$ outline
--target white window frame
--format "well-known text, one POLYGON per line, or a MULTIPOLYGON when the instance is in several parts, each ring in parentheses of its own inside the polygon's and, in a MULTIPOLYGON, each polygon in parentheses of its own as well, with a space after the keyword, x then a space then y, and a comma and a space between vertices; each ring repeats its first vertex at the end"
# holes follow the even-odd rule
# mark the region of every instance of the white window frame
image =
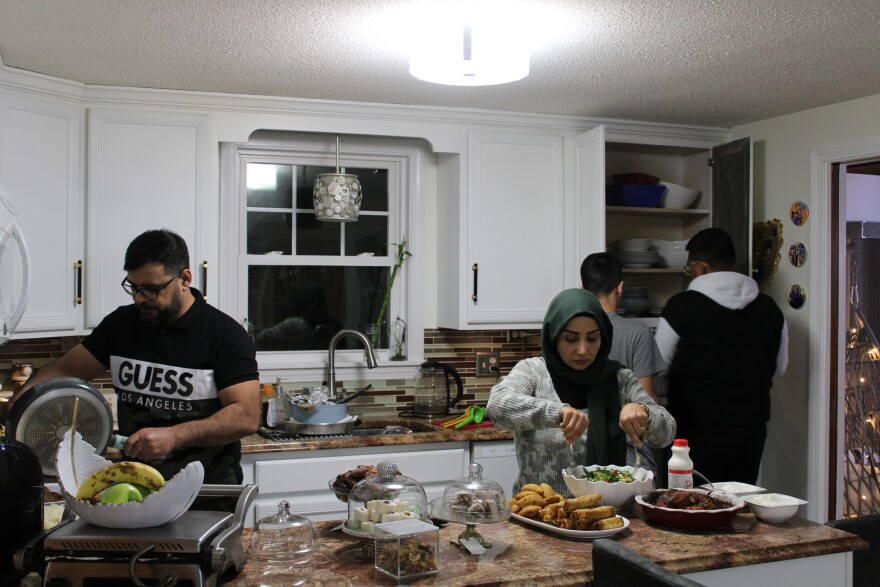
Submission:
MULTIPOLYGON (((422 196, 421 167, 428 148, 423 141, 366 137, 343 137, 340 143, 340 167, 388 169, 388 191, 389 243, 396 243, 406 237, 407 248, 413 255, 397 273, 385 319, 390 325, 398 314, 407 322, 407 361, 390 361, 387 349, 376 352, 382 374, 367 369, 362 350, 338 350, 335 362, 338 380, 371 379, 402 376, 422 362, 424 355, 424 340, 422 280, 415 279, 413 269, 423 248, 419 221, 422 196)), ((259 265, 328 265, 393 266, 396 259, 396 246, 389 244, 388 257, 301 256, 293 255, 247 255, 246 243, 247 221, 246 164, 253 163, 336 166, 335 135, 313 135, 262 131, 246 143, 220 143, 220 197, 221 223, 219 308, 243 324, 248 314, 247 278, 249 263, 259 258, 259 265)), ((327 374, 328 350, 320 351, 260 351, 257 356, 262 380, 290 376, 303 381, 323 381, 327 374)))

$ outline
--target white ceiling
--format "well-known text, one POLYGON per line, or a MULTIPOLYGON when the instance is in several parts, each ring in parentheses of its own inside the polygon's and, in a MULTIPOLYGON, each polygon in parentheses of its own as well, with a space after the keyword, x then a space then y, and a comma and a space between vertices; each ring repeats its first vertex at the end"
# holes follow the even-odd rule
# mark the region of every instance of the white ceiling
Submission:
POLYGON ((94 85, 142 87, 334 100, 487 109, 727 127, 832 103, 880 93, 880 0, 523 0, 521 8, 507 0, 498 17, 527 13, 534 33, 530 75, 519 82, 487 87, 450 87, 419 81, 409 75, 405 38, 432 23, 417 21, 409 11, 424 3, 416 0, 0 0, 0 59, 7 66, 94 85))

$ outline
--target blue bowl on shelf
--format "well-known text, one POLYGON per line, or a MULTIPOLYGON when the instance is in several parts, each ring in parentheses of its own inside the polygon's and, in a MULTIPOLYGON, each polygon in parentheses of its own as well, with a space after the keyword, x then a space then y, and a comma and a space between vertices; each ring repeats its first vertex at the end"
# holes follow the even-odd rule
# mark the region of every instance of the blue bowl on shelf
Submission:
POLYGON ((662 185, 640 185, 629 184, 617 186, 606 186, 606 205, 618 206, 654 208, 658 207, 660 199, 667 188, 662 185))

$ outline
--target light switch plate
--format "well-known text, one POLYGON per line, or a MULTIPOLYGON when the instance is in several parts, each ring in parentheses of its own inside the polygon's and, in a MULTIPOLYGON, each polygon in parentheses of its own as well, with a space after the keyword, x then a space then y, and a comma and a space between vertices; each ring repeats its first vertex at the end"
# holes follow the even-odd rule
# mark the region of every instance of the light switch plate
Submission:
POLYGON ((476 376, 487 376, 498 375, 500 372, 500 351, 482 351, 476 353, 476 376))

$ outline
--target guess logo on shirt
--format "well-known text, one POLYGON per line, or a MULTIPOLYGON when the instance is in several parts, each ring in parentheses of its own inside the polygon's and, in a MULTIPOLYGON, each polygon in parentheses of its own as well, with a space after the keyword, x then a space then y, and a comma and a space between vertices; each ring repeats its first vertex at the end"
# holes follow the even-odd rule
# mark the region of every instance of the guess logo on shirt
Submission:
POLYGON ((192 369, 137 360, 111 355, 110 365, 113 384, 117 391, 121 402, 175 411, 189 411, 193 409, 191 405, 191 401, 210 400, 217 398, 217 390, 214 380, 213 370, 192 369))

